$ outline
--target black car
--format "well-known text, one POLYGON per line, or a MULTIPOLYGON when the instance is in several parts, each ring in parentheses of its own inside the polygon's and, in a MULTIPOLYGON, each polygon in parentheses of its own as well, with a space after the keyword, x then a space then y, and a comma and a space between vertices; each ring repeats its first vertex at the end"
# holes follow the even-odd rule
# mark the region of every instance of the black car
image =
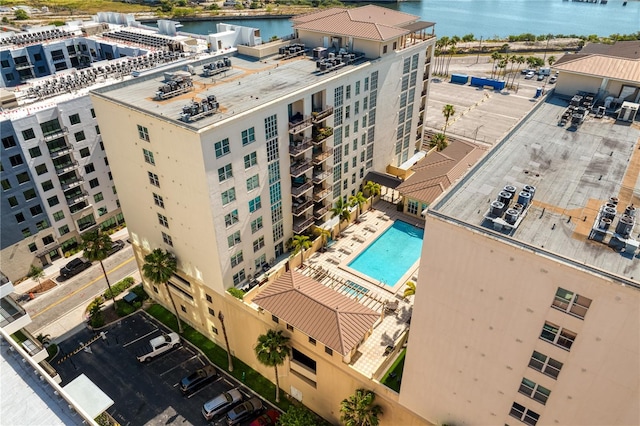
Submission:
POLYGON ((81 258, 76 258, 67 263, 65 266, 60 269, 60 276, 65 279, 67 279, 78 274, 91 266, 91 262, 82 260, 81 258))
POLYGON ((239 405, 227 413, 226 420, 227 424, 231 426, 238 424, 243 421, 253 416, 263 409, 262 401, 259 398, 255 397, 239 405))
POLYGON ((188 376, 183 378, 180 382, 180 390, 185 394, 191 393, 210 382, 216 379, 219 375, 217 371, 213 366, 208 365, 197 370, 188 376))
POLYGON ((125 244, 122 240, 114 240, 116 241, 112 241, 112 246, 110 250, 108 251, 107 256, 110 256, 115 253, 119 251, 124 248, 125 244))

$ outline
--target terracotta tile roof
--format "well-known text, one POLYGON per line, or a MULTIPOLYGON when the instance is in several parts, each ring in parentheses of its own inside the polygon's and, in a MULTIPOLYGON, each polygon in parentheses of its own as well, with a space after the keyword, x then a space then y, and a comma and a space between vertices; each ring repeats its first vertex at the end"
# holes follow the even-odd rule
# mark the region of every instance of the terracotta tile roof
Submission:
POLYGON ((414 173, 396 188, 402 195, 418 200, 427 204, 431 203, 458 179, 464 175, 468 169, 480 159, 486 152, 486 148, 465 141, 455 140, 441 152, 435 152, 427 156, 411 168, 414 173))
POLYGON ((640 82, 640 41, 627 41, 625 42, 618 42, 613 45, 595 44, 587 44, 580 53, 572 55, 565 55, 553 65, 560 70, 582 74, 633 82, 640 82))
POLYGON ((320 283, 312 278, 291 270, 280 277, 272 283, 267 285, 252 301, 259 306, 319 342, 343 355, 347 354, 360 342, 376 321, 380 318, 380 314, 320 283))
POLYGON ((408 14, 373 5, 369 5, 353 9, 333 8, 298 16, 292 19, 295 29, 300 29, 310 31, 381 41, 392 39, 411 32, 411 28, 402 28, 416 23, 418 16, 408 14))

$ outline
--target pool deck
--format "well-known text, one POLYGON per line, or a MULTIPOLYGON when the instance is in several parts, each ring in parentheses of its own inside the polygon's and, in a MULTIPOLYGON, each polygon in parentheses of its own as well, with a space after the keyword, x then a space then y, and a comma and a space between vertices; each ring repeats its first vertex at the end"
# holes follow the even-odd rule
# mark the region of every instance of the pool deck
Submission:
POLYGON ((385 311, 382 321, 377 324, 372 333, 358 349, 350 364, 353 369, 370 378, 379 380, 386 371, 395 355, 401 350, 412 313, 413 297, 403 298, 405 283, 410 280, 417 282, 419 258, 394 286, 388 286, 346 266, 398 219, 423 229, 425 224, 420 220, 397 211, 395 205, 385 201, 376 201, 373 210, 362 212, 358 223, 351 223, 343 229, 339 237, 324 253, 316 252, 305 261, 305 268, 300 271, 304 274, 312 276, 322 283, 352 298, 357 298, 359 302, 381 314, 385 311), (348 289, 348 280, 367 289, 367 293, 363 294, 348 289), (396 303, 397 309, 388 308, 396 303), (393 350, 389 353, 388 346, 392 346, 393 350))

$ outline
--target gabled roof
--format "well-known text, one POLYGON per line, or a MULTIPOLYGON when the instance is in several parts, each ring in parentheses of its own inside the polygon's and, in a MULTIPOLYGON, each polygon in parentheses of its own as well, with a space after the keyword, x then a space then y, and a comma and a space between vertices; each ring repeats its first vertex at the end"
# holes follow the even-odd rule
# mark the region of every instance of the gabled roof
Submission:
POLYGON ((319 342, 343 355, 347 354, 360 342, 376 321, 380 318, 380 314, 320 283, 312 278, 290 270, 265 287, 253 300, 257 305, 319 342))
POLYGON ((400 185, 396 188, 402 195, 425 203, 430 204, 454 182, 465 174, 467 170, 485 154, 486 148, 469 142, 454 140, 441 152, 435 152, 427 156, 410 169, 415 172, 400 185))
POLYGON ((373 5, 369 5, 352 9, 338 8, 333 8, 294 17, 292 20, 295 28, 310 31, 381 41, 389 40, 411 32, 413 27, 406 28, 417 21, 418 16, 408 14, 373 5))

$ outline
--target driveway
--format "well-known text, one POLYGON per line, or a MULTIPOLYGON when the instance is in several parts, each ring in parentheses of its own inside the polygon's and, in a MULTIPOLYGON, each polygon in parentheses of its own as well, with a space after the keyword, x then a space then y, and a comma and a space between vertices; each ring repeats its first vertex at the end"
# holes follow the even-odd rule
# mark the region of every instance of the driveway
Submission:
MULTIPOLYGON (((183 396, 178 388, 179 380, 209 362, 188 344, 164 354, 149 362, 144 364, 137 361, 136 352, 151 339, 169 331, 142 313, 137 313, 105 329, 106 339, 98 339, 90 345, 90 351, 83 350, 59 363, 65 354, 71 353, 86 342, 94 338, 95 333, 85 329, 59 345, 63 352, 52 363, 61 376, 64 385, 83 373, 114 400, 114 405, 107 410, 121 425, 202 425, 207 423, 201 413, 203 404, 220 393, 237 386, 229 377, 222 373, 220 378, 187 397, 183 396)), ((247 400, 250 395, 250 391, 242 386, 241 391, 247 400)))

